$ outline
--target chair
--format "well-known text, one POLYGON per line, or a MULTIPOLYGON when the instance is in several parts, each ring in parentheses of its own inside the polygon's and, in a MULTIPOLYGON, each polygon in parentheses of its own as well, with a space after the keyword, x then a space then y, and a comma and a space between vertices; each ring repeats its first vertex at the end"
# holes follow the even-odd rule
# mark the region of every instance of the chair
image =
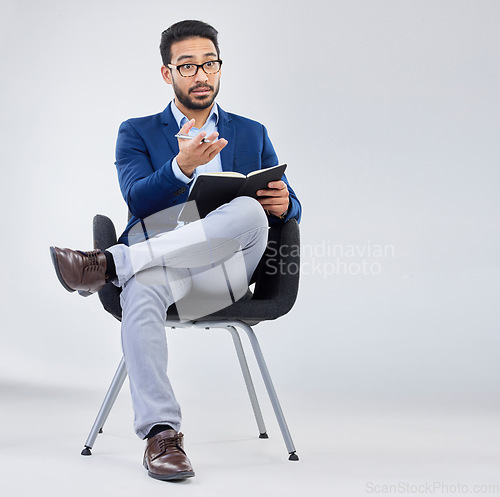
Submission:
MULTIPOLYGON (((191 327, 208 330, 214 328, 226 329, 231 333, 259 431, 259 438, 268 438, 266 429, 242 345, 238 329, 244 330, 248 336, 261 373, 289 455, 289 460, 297 461, 298 457, 275 390, 257 338, 251 326, 263 321, 276 319, 290 311, 295 302, 298 290, 300 260, 299 247, 300 240, 298 223, 294 218, 287 222, 275 225, 270 228, 267 248, 255 272, 252 281, 256 283, 253 293, 249 290, 243 298, 229 306, 206 317, 185 323, 179 320, 175 304, 168 309, 165 326, 173 329, 191 327)), ((90 455, 95 441, 102 429, 127 375, 125 362, 122 358, 81 453, 83 455, 90 455)), ((94 247, 104 250, 117 243, 116 231, 112 221, 107 216, 95 215, 93 222, 94 247)), ((121 290, 113 285, 106 285, 98 294, 104 309, 121 321, 121 310, 119 296, 121 290)))

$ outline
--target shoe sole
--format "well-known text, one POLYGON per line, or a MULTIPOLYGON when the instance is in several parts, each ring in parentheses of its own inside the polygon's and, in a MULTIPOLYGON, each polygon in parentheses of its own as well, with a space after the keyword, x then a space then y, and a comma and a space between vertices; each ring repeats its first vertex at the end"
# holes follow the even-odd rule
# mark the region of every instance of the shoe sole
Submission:
POLYGON ((57 256, 55 249, 52 245, 50 249, 51 256, 54 267, 58 278, 63 287, 69 292, 74 292, 75 290, 70 288, 65 282, 63 278, 62 277, 59 267, 57 256))
POLYGON ((167 481, 187 479, 187 478, 194 477, 195 475, 194 471, 187 471, 179 472, 168 475, 161 475, 150 472, 146 462, 144 460, 143 464, 144 468, 148 471, 148 476, 155 479, 163 481, 167 481))
POLYGON ((160 475, 152 473, 148 470, 148 475, 152 478, 159 480, 164 481, 183 480, 195 476, 195 473, 191 471, 181 472, 170 475, 160 475))

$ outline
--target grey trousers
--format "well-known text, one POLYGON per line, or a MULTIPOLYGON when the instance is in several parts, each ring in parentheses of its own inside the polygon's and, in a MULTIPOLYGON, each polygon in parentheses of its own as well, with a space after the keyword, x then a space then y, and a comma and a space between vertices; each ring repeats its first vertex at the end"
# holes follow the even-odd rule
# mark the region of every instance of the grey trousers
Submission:
POLYGON ((239 197, 212 212, 203 219, 162 234, 131 246, 117 245, 108 249, 113 255, 118 279, 117 284, 122 287, 121 300, 122 312, 122 346, 128 373, 134 412, 134 428, 139 437, 144 438, 155 424, 167 424, 179 432, 181 421, 181 409, 176 399, 167 373, 168 353, 164 324, 168 307, 176 301, 180 320, 195 319, 226 307, 243 296, 247 290, 249 281, 264 252, 267 243, 268 221, 262 206, 255 200, 249 197, 239 197))

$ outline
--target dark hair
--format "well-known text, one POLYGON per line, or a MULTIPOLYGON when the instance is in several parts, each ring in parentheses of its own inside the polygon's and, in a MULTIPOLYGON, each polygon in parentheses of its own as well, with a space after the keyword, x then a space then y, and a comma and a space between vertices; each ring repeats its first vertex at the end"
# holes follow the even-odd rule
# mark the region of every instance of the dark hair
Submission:
POLYGON ((196 20, 184 20, 174 24, 164 31, 163 31, 161 36, 160 51, 164 66, 171 63, 171 48, 173 43, 190 38, 197 37, 206 38, 212 41, 217 51, 217 57, 220 57, 220 53, 217 36, 218 35, 218 31, 210 25, 204 22, 196 20))

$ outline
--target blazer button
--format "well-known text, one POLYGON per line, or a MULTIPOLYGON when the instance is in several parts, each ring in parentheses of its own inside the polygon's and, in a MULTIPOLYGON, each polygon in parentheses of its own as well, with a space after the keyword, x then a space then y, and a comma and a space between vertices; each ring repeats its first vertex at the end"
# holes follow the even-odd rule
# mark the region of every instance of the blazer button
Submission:
POLYGON ((176 191, 175 191, 173 195, 176 196, 178 196, 182 194, 186 191, 186 187, 182 187, 180 188, 176 191))

